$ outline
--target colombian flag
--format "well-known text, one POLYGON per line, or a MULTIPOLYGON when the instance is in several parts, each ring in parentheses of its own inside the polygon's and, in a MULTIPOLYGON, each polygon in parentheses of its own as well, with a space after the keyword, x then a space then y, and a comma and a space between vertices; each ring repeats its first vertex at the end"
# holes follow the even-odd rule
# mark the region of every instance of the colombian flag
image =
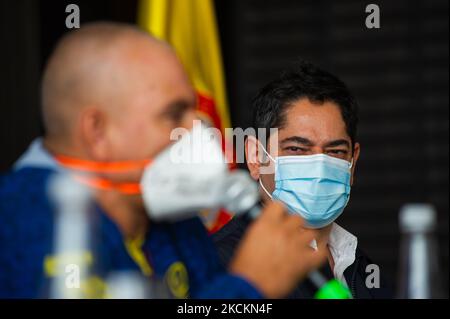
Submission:
MULTIPOLYGON (((198 95, 198 112, 201 117, 222 131, 223 137, 225 128, 230 127, 230 121, 226 97, 225 82, 221 53, 214 8, 212 0, 140 0, 138 11, 138 25, 153 35, 169 43, 176 51, 191 79, 198 95)), ((213 232, 219 229, 232 218, 227 212, 220 212, 215 220, 210 226, 210 231, 213 232)))

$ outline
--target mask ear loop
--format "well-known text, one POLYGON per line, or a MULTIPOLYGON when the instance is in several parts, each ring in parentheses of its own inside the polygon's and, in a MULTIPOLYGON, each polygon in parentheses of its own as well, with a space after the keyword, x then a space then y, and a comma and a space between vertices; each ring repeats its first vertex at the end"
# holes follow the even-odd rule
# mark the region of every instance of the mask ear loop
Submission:
MULTIPOLYGON (((273 196, 269 193, 263 184, 261 178, 258 179, 260 185, 264 192, 268 195, 271 200, 273 200, 273 196)), ((271 160, 275 163, 277 163, 276 162, 272 156, 268 153, 264 146, 260 143, 259 143, 264 152, 269 158, 271 160)))
MULTIPOLYGON (((354 158, 352 158, 350 163, 349 170, 351 170, 354 164, 354 158)), ((347 206, 349 201, 350 201, 350 198, 351 192, 350 192, 347 199, 345 206, 347 206)))
POLYGON ((274 158, 269 154, 263 145, 259 142, 259 144, 261 147, 264 153, 268 156, 270 160, 275 163, 276 162, 274 158))
POLYGON ((261 178, 259 178, 259 183, 264 192, 268 195, 271 200, 273 199, 272 195, 269 193, 263 184, 261 178))

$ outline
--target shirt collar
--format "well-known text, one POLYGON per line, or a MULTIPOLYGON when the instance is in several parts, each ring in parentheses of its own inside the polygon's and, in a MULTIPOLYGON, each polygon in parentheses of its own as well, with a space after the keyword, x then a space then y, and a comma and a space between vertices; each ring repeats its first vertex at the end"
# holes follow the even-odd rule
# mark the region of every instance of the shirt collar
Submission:
POLYGON ((328 244, 334 262, 334 266, 333 273, 336 279, 337 279, 343 283, 347 284, 344 276, 344 272, 349 266, 353 264, 356 258, 357 237, 352 234, 337 224, 333 222, 329 237, 328 244))
POLYGON ((25 152, 16 162, 13 167, 14 170, 19 170, 23 168, 31 167, 36 168, 50 169, 58 171, 61 171, 62 169, 58 164, 51 154, 45 149, 42 138, 36 138, 31 144, 25 152))

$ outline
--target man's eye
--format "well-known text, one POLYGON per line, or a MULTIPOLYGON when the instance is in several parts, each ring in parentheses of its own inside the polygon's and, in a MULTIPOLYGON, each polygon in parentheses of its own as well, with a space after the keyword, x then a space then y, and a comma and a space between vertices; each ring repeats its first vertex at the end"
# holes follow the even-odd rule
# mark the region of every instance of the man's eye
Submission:
POLYGON ((184 112, 178 111, 174 111, 166 114, 166 118, 170 121, 174 123, 177 123, 181 121, 184 115, 184 112))
POLYGON ((174 112, 176 113, 172 113, 170 117, 173 121, 177 121, 181 120, 181 119, 183 116, 183 112, 174 112))
POLYGON ((305 152, 306 150, 305 148, 297 147, 291 146, 293 147, 286 147, 285 150, 292 152, 305 152))
POLYGON ((329 150, 328 153, 334 155, 346 155, 347 153, 347 151, 345 150, 329 150))

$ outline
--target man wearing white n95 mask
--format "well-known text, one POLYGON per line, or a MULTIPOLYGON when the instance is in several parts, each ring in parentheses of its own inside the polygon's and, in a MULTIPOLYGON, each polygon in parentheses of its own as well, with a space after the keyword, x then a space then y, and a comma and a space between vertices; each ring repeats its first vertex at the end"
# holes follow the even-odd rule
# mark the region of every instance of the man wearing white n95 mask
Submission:
POLYGON ((303 224, 301 217, 289 216, 281 204, 275 202, 266 209, 249 232, 228 270, 220 264, 214 246, 203 225, 197 217, 175 222, 160 222, 150 218, 142 197, 140 183, 144 172, 172 143, 170 133, 177 128, 191 129, 193 121, 196 117, 196 94, 174 51, 166 44, 129 25, 101 22, 86 25, 65 35, 57 45, 46 66, 42 82, 42 109, 46 135, 35 141, 7 174, 0 176, 0 298, 28 298, 47 297, 48 281, 60 275, 50 261, 61 260, 67 262, 66 254, 55 253, 52 240, 54 218, 57 214, 46 188, 53 175, 66 172, 91 189, 93 198, 92 213, 99 220, 92 247, 77 251, 77 262, 82 261, 93 271, 81 284, 85 298, 105 298, 105 278, 116 271, 139 272, 150 282, 165 282, 170 297, 183 298, 237 298, 280 297, 289 291, 325 258, 324 254, 313 251, 308 245, 312 239, 311 234, 299 234, 292 230, 303 224))
MULTIPOLYGON (((301 62, 294 70, 286 72, 278 79, 273 81, 260 90, 253 102, 255 129, 264 129, 268 132, 273 128, 277 128, 277 134, 272 134, 265 140, 259 140, 251 135, 246 142, 246 155, 247 165, 251 175, 259 183, 263 205, 273 200, 281 201, 288 207, 291 214, 301 216, 307 224, 301 230, 307 232, 314 230, 321 234, 321 238, 311 243, 327 251, 329 261, 323 271, 327 276, 335 278, 349 287, 354 298, 388 298, 391 296, 382 279, 380 287, 366 287, 366 268, 371 262, 357 247, 357 238, 334 222, 343 212, 350 198, 350 191, 360 153, 360 145, 356 142, 357 114, 357 104, 345 84, 331 74, 321 70, 309 63, 301 62)), ((244 218, 235 218, 215 235, 215 241, 220 253, 222 261, 226 264, 249 221, 244 218)), ((312 298, 316 288, 305 280, 290 297, 295 298, 312 298)))

